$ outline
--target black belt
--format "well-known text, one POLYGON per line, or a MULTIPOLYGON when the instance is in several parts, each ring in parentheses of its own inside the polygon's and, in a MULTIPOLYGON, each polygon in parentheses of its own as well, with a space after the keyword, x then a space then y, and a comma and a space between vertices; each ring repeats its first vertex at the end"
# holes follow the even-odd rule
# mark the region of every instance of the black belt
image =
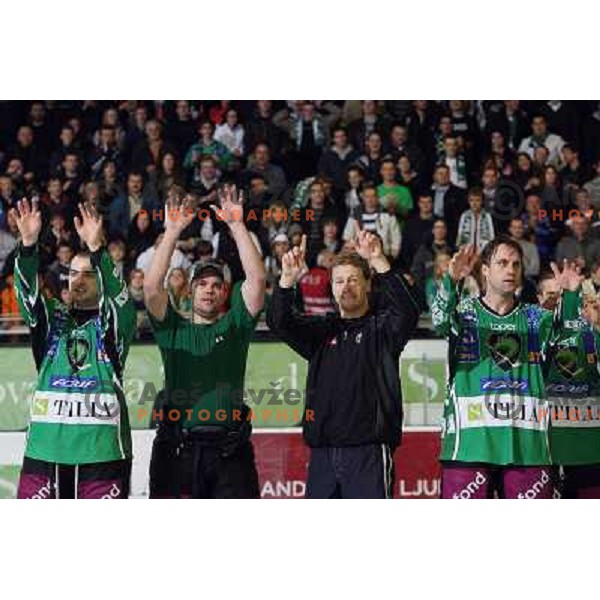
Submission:
POLYGON ((239 447, 250 439, 252 427, 249 421, 242 420, 241 425, 232 429, 217 425, 203 425, 185 429, 178 424, 159 424, 157 430, 157 438, 175 445, 182 449, 196 446, 217 448, 221 450, 224 457, 230 456, 236 452, 239 447))

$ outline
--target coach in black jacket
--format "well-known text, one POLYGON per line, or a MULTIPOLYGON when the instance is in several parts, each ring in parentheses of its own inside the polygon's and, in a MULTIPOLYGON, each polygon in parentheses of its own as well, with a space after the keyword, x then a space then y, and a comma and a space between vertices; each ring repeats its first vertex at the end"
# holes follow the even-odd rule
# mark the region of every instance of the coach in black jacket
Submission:
POLYGON ((294 284, 305 270, 306 239, 283 257, 280 284, 275 288, 267 320, 269 326, 292 348, 309 361, 306 389, 306 411, 303 425, 304 437, 311 450, 307 487, 307 498, 391 498, 393 481, 393 452, 400 442, 402 422, 402 405, 399 375, 399 357, 418 320, 419 309, 410 287, 401 274, 392 270, 382 251, 380 239, 375 235, 362 230, 358 235, 357 252, 344 252, 337 256, 332 271, 332 290, 340 314, 330 317, 303 317, 294 309, 294 284), (377 291, 377 305, 370 305, 371 284, 377 291))

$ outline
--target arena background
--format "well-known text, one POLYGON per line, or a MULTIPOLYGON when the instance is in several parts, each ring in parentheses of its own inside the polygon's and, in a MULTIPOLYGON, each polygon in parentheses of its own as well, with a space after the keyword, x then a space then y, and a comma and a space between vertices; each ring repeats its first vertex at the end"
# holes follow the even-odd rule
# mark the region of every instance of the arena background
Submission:
MULTIPOLYGON (((451 255, 456 246, 473 240, 481 245, 498 233, 514 234, 536 260, 526 265, 528 299, 535 301, 535 280, 553 257, 580 260, 600 288, 600 162, 600 104, 596 101, 421 101, 399 100, 373 101, 104 101, 0 101, 0 497, 13 498, 27 422, 28 401, 36 379, 27 334, 17 314, 11 267, 18 235, 8 213, 20 197, 38 198, 44 210, 44 253, 42 272, 46 293, 66 299, 64 266, 59 261, 60 243, 77 246, 69 232, 76 203, 82 200, 95 204, 104 213, 110 252, 118 253, 122 243, 126 257, 121 266, 128 281, 141 265, 139 259, 151 250, 161 225, 160 219, 144 231, 139 213, 112 210, 135 199, 143 208, 161 208, 167 191, 174 183, 212 203, 218 183, 235 181, 259 208, 281 200, 288 208, 313 206, 313 189, 325 196, 328 220, 337 222, 333 241, 303 222, 313 260, 325 249, 340 250, 347 241, 341 239, 350 217, 363 219, 361 194, 347 173, 358 165, 364 183, 377 185, 378 211, 400 224, 401 245, 393 260, 432 292, 445 265, 438 258, 451 255), (486 228, 470 227, 468 197, 474 189, 482 196, 486 228), (579 233, 571 229, 567 209, 595 209, 579 233), (352 155, 331 149, 340 125, 345 128, 352 155), (535 218, 538 208, 559 208, 560 216, 550 222, 535 218), (216 176, 207 179, 201 163, 206 155, 215 158, 216 176), (384 185, 383 163, 394 162, 394 185, 384 185), (427 213, 421 199, 429 198, 437 213, 427 213), (522 223, 523 233, 512 232, 511 217, 522 223), (441 222, 447 233, 436 239, 436 223, 441 222), (447 169, 448 183, 437 178, 440 167, 447 169), (235 112, 239 123, 228 125, 231 111, 235 112), (545 120, 545 132, 538 134, 540 116, 545 120), (135 177, 141 177, 142 191, 135 191, 135 177), (202 138, 202 130, 208 123, 211 130, 202 138)), ((402 378, 406 436, 396 455, 398 497, 436 497, 439 486, 437 466, 438 428, 443 398, 447 344, 433 337, 426 309, 431 296, 423 296, 424 316, 414 340, 406 347, 399 369, 402 378)), ((306 468, 306 451, 294 421, 277 418, 277 406, 256 405, 251 396, 247 402, 256 410, 255 437, 263 497, 301 497, 306 468)), ((125 386, 136 451, 133 496, 147 494, 147 463, 152 436, 150 403, 138 404, 143 387, 162 388, 162 363, 144 319, 143 301, 138 297, 139 334, 126 365, 125 386)), ((272 337, 261 321, 250 351, 246 387, 259 392, 282 388, 303 391, 306 363, 287 347, 272 337)), ((230 265, 233 281, 241 278, 239 258, 226 243, 225 230, 216 228, 182 251, 182 266, 212 255, 230 265)), ((270 285, 277 281, 276 236, 283 233, 293 243, 292 224, 254 224, 254 233, 265 257, 270 285)), ((389 227, 390 250, 396 243, 389 227)))

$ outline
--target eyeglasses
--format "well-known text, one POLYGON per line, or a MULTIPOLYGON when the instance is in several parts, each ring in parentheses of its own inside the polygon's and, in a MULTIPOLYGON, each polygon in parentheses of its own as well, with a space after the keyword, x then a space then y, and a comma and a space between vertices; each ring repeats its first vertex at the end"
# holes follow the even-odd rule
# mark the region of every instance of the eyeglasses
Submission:
POLYGON ((71 277, 75 277, 78 275, 83 275, 87 277, 88 276, 95 275, 96 271, 94 270, 84 270, 78 271, 80 270, 69 269, 69 276, 71 277))

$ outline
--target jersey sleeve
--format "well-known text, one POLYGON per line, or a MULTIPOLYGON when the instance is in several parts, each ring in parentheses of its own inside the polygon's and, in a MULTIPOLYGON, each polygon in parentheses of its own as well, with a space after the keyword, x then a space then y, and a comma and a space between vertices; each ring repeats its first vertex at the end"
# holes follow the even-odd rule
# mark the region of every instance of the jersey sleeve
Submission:
POLYGON ((91 254, 91 263, 96 273, 98 286, 99 302, 103 334, 106 340, 114 344, 122 372, 130 344, 135 334, 136 322, 135 308, 129 294, 126 282, 118 275, 113 263, 106 249, 103 248, 91 254))
POLYGON ((542 310, 542 316, 540 320, 540 339, 543 352, 546 350, 548 345, 556 342, 565 329, 569 330, 569 323, 578 319, 581 306, 581 298, 579 292, 564 290, 559 301, 554 311, 542 310))
POLYGON ((39 369, 47 349, 54 317, 55 301, 47 300, 40 291, 38 274, 39 266, 39 253, 37 245, 25 246, 21 243, 18 248, 15 260, 14 275, 15 290, 20 314, 30 329, 31 335, 31 344, 37 369, 39 369))
POLYGON ((458 336, 459 330, 459 323, 456 310, 459 302, 459 295, 457 285, 448 274, 445 274, 434 298, 431 309, 432 322, 437 333, 447 338, 451 333, 458 336))

